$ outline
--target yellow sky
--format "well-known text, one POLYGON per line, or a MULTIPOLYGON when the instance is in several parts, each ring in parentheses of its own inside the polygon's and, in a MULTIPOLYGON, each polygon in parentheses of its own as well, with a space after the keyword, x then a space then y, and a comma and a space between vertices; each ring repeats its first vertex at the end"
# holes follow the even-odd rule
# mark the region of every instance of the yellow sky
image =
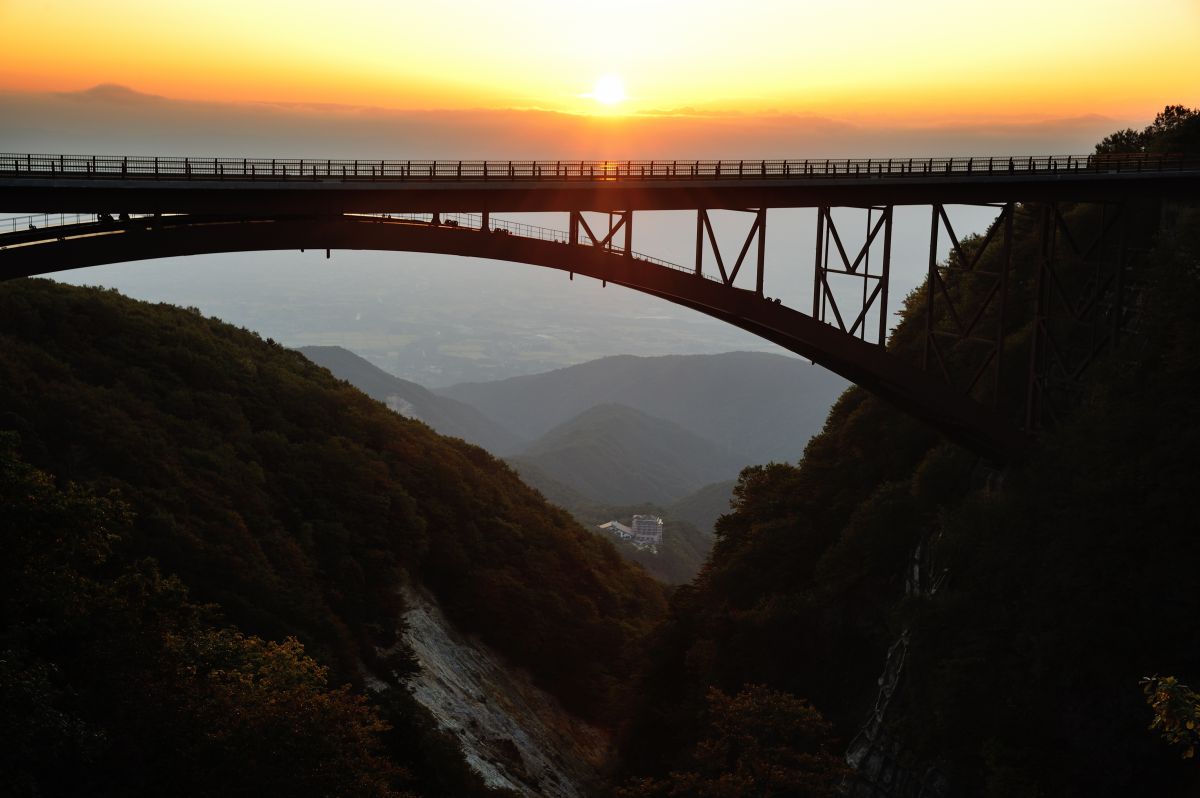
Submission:
POLYGON ((1143 117, 1170 101, 1200 106, 1200 3, 1195 0, 1092 0, 1088 4, 1055 0, 1010 0, 1000 4, 942 0, 814 2, 625 0, 585 3, 569 0, 406 2, 374 0, 102 0, 0 0, 0 28, 6 35, 0 58, 0 90, 72 91, 107 82, 180 99, 357 104, 409 109, 534 108, 585 114, 605 110, 589 96, 596 78, 609 72, 620 76, 629 98, 612 109, 619 114, 693 109, 706 112, 783 111, 892 122, 1054 118, 1086 114, 1143 117))

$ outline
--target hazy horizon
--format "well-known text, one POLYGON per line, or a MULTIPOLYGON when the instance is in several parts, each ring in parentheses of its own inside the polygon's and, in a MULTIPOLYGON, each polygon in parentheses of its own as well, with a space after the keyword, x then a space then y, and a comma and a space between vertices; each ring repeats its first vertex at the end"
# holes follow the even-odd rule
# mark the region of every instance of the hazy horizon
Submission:
POLYGON ((756 0, 734 10, 720 2, 610 0, 607 4, 461 1, 452 7, 426 4, 387 5, 368 0, 296 0, 285 5, 210 0, 201 6, 121 0, 48 17, 44 3, 11 0, 0 7, 0 21, 12 32, 0 71, 0 90, 71 91, 106 82, 180 99, 439 109, 538 109, 628 120, 639 115, 686 112, 812 115, 882 125, 1071 118, 1094 113, 1116 119, 1137 117, 1169 102, 1195 103, 1200 6, 1186 0, 1146 0, 1137 9, 1116 0, 1095 0, 1085 10, 1070 4, 1012 0, 1002 9, 938 0, 885 4, 863 0, 833 4, 756 0), (601 76, 613 77, 622 87, 615 97, 596 90, 601 76))
MULTIPOLYGON (((1145 79, 1166 64, 1195 65, 1198 55, 1178 42, 1198 11, 1184 3, 1163 0, 1132 22, 1116 5, 1092 6, 1085 26, 1069 10, 1041 7, 1037 25, 931 1, 904 7, 802 8, 784 3, 756 3, 733 16, 717 4, 641 4, 640 25, 622 25, 621 36, 601 36, 611 18, 631 19, 632 7, 525 6, 528 17, 469 2, 452 15, 434 7, 397 11, 348 1, 335 12, 319 4, 294 3, 283 17, 245 4, 207 3, 204 14, 130 0, 106 4, 101 24, 85 12, 57 19, 54 28, 29 23, 41 9, 23 0, 0 7, 0 20, 25 33, 0 59, 0 151, 109 154, 415 159, 565 159, 818 158, 1085 153, 1114 129, 1144 126, 1166 102, 1200 102, 1196 87, 1186 81, 1145 79), (1158 31, 1154 43, 1135 36, 1149 25, 1158 31), (395 33, 422 30, 397 48, 395 33)), ((54 276, 67 282, 109 285, 138 298, 192 306, 290 345, 342 344, 396 375, 434 386, 543 370, 612 354, 680 354, 748 349, 783 351, 730 326, 660 300, 556 272, 493 262, 403 253, 309 251, 237 254, 114 265, 54 276)), ((766 293, 802 310, 811 306, 815 213, 783 208, 768 213, 766 293)), ((929 209, 896 208, 889 318, 928 268, 929 209)), ((634 249, 685 265, 694 259, 694 213, 638 213, 634 249)), ((723 249, 737 251, 748 223, 736 213, 713 213, 723 249)), ((994 215, 991 209, 955 208, 958 235, 982 231, 994 215)), ((845 209, 837 214, 851 249, 866 220, 845 209)), ((565 213, 511 218, 565 229, 565 213)))
MULTIPOLYGON (((120 264, 51 275, 66 282, 110 286, 137 298, 191 306, 292 346, 341 344, 395 375, 432 387, 533 373, 615 354, 657 355, 752 350, 786 353, 782 349, 712 318, 636 292, 553 271, 497 262, 410 253, 338 251, 327 262, 323 252, 299 251, 202 256, 120 264)), ((25 122, 0 129, 0 150, 177 154, 443 158, 684 157, 897 156, 909 153, 979 154, 1007 142, 1010 152, 1082 152, 1125 122, 1095 117, 999 127, 958 125, 930 131, 877 129, 822 119, 774 116, 769 125, 743 114, 628 120, 531 111, 406 112, 322 106, 178 101, 111 87, 64 93, 0 93, 0 116, 25 122)), ((768 214, 766 293, 802 310, 811 306, 815 212, 810 209, 773 209, 768 214)), ((896 208, 888 326, 903 297, 923 279, 928 265, 929 210, 922 207, 896 208)), ((684 265, 694 259, 694 212, 638 212, 633 248, 684 265)), ((712 213, 724 251, 739 247, 750 222, 739 213, 712 213)), ((952 208, 958 235, 982 231, 994 216, 992 208, 952 208)), ((836 210, 847 246, 857 250, 866 221, 862 211, 836 210)), ((554 228, 566 228, 566 214, 506 214, 502 216, 554 228)), ((950 250, 942 235, 939 259, 950 250)))

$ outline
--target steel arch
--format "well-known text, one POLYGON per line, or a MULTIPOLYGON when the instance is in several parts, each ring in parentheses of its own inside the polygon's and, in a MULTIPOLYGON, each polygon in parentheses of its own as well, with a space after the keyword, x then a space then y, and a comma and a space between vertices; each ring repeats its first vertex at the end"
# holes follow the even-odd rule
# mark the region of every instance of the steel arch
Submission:
POLYGON ((510 261, 576 273, 653 295, 729 323, 810 359, 874 393, 969 448, 998 461, 1010 461, 1025 449, 1027 437, 994 413, 877 346, 861 340, 798 311, 745 290, 635 257, 599 248, 541 240, 502 232, 355 216, 231 218, 177 216, 135 219, 101 225, 77 225, 23 233, 21 243, 0 249, 0 278, 8 279, 121 262, 193 255, 272 250, 339 249, 420 252, 510 261))

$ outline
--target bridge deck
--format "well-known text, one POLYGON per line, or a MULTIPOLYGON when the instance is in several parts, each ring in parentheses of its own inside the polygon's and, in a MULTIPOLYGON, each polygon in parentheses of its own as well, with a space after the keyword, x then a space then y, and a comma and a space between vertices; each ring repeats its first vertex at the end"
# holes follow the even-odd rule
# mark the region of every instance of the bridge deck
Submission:
POLYGON ((798 207, 1026 201, 1121 199, 1137 195, 1194 196, 1200 184, 1200 159, 1175 156, 1013 156, 933 158, 683 161, 432 161, 215 158, 0 154, 0 211, 244 213, 305 213, 471 211, 653 210, 735 207, 798 207))
MULTIPOLYGON (((936 276, 936 244, 943 222, 957 249, 958 244, 941 205, 960 203, 1005 203, 1004 253, 1008 253, 1015 203, 1108 201, 1142 197, 1193 199, 1200 195, 1200 156, 1076 156, 778 161, 357 161, 213 158, 209 159, 0 154, 0 212, 50 212, 59 218, 0 220, 0 279, 137 259, 269 249, 373 249, 427 252, 507 260, 583 274, 648 293, 721 319, 812 359, 872 391, 963 444, 1000 461, 1018 456, 1028 439, 1023 434, 934 373, 901 361, 884 348, 892 205, 935 205, 930 251, 931 280, 936 276), (830 298, 829 273, 863 278, 862 309, 849 329, 834 305, 835 327, 815 301, 811 316, 764 296, 766 209, 819 206, 815 276, 822 302, 830 298), (633 210, 692 210, 697 216, 695 268, 688 269, 632 253, 633 210), (706 211, 721 208, 755 210, 755 219, 728 274, 706 211), (883 210, 856 260, 851 261, 833 227, 829 206, 867 207, 883 210), (495 211, 570 211, 568 234, 495 220, 495 211), (617 211, 606 236, 597 236, 579 211, 617 211), (855 335, 878 297, 879 341, 871 343, 855 335), (832 230, 845 270, 822 260, 821 231, 832 230), (883 273, 870 273, 868 253, 882 227, 883 273), (704 273, 705 232, 720 274, 704 273), (744 263, 754 278, 753 290, 734 284, 744 263), (757 257, 747 257, 756 239, 757 257), (625 246, 613 239, 620 229, 625 246), (453 218, 464 211, 481 215, 453 218)), ((999 355, 1004 329, 1004 287, 1011 264, 1007 262, 967 329, 960 324, 955 341, 976 340, 971 331, 1000 291, 996 338, 981 370, 995 360, 996 385, 1000 384, 999 355)), ((1047 205, 1045 228, 1059 211, 1047 205)), ((1031 364, 1030 385, 1039 377, 1031 364)))

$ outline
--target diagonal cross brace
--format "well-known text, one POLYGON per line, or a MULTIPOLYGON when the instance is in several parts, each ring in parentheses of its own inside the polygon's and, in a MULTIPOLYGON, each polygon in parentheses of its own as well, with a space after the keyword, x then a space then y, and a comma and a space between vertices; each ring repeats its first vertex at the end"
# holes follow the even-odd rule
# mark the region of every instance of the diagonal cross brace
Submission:
POLYGON ((882 345, 886 339, 886 309, 890 267, 892 208, 888 206, 863 208, 869 212, 865 241, 852 262, 849 257, 829 207, 818 207, 818 223, 813 316, 825 322, 831 309, 837 328, 851 335, 859 335, 865 339, 868 316, 875 307, 879 307, 878 345, 882 345), (830 273, 862 279, 862 292, 860 309, 848 327, 829 279, 830 273), (881 273, 870 274, 870 253, 881 233, 883 240, 883 257, 881 273), (843 268, 830 268, 830 252, 835 250, 843 268), (871 212, 880 212, 878 219, 872 221, 871 212), (876 285, 869 289, 867 284, 873 279, 876 285))
POLYGON ((890 213, 886 212, 882 213, 876 223, 870 229, 863 245, 852 263, 849 258, 837 229, 832 219, 831 208, 823 207, 818 210, 825 216, 825 222, 839 253, 840 258, 848 273, 857 274, 858 268, 868 256, 870 249, 880 231, 890 219, 890 213))
POLYGON ((601 238, 596 235, 581 212, 571 210, 569 223, 570 243, 575 244, 582 244, 579 234, 580 227, 585 232, 592 246, 598 249, 611 249, 614 238, 618 231, 624 230, 624 254, 632 257, 632 211, 610 212, 610 228, 605 236, 601 238), (611 220, 613 216, 618 217, 618 221, 612 225, 611 220))
POLYGON ((943 204, 933 204, 926 295, 926 326, 924 368, 929 369, 931 360, 935 362, 947 380, 951 381, 939 337, 949 340, 951 346, 966 344, 982 344, 987 346, 963 390, 967 395, 975 391, 986 371, 993 371, 992 386, 993 405, 999 401, 1002 370, 1008 276, 1011 269, 1012 232, 1016 206, 1012 203, 981 203, 986 207, 1000 208, 999 213, 973 252, 964 249, 943 204), (948 276, 952 273, 987 277, 990 281, 982 286, 982 298, 976 296, 974 309, 970 316, 953 294, 948 276), (999 235, 1001 243, 998 272, 980 269, 982 258, 999 235), (944 267, 937 264, 938 237, 943 227, 950 240, 952 258, 948 259, 944 267), (976 333, 980 324, 990 310, 995 310, 995 331, 990 335, 976 333), (939 299, 952 328, 948 330, 937 325, 935 303, 939 299))
POLYGON ((704 252, 704 239, 707 238, 717 264, 723 284, 732 286, 745 262, 751 246, 757 240, 756 265, 756 294, 762 297, 765 271, 765 246, 766 208, 758 209, 734 209, 756 214, 731 271, 727 269, 707 209, 697 209, 696 261, 696 275, 702 275, 704 252))

